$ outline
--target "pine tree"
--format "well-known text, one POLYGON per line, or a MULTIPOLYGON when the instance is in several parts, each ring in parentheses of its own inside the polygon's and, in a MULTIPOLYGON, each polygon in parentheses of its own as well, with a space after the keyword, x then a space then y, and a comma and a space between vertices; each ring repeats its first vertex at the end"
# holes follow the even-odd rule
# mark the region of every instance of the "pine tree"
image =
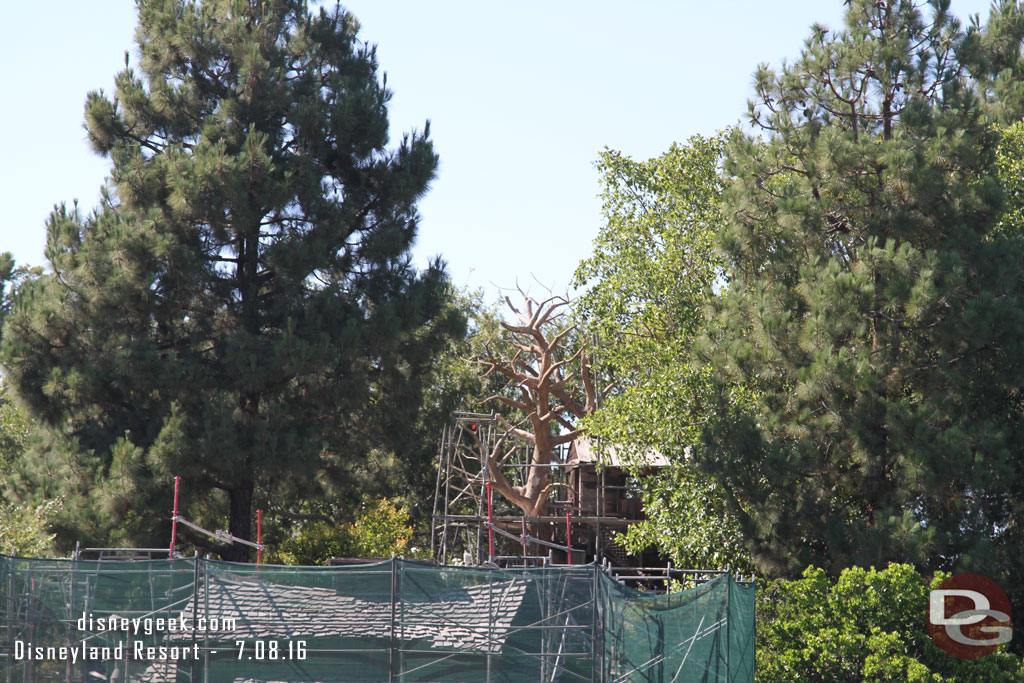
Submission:
POLYGON ((993 2, 987 22, 971 35, 973 43, 965 53, 965 61, 978 84, 980 93, 988 105, 992 115, 999 123, 1012 124, 1024 117, 1024 40, 1024 4, 1018 0, 1001 0, 993 2))
MULTIPOLYGON (((462 323, 445 304, 446 279, 440 262, 420 274, 411 266, 409 252, 419 222, 415 204, 435 175, 437 160, 425 128, 389 148, 387 106, 391 94, 378 76, 375 49, 357 39, 358 22, 340 7, 311 13, 303 0, 140 0, 137 41, 141 62, 118 73, 114 95, 90 92, 84 111, 91 146, 113 164, 100 206, 89 214, 61 205, 49 218, 46 256, 53 271, 20 287, 3 340, 4 367, 30 412, 48 426, 8 486, 26 500, 62 495, 67 505, 57 527, 61 541, 163 543, 167 539, 172 475, 182 475, 188 517, 214 526, 226 517, 230 534, 251 540, 254 504, 314 497, 326 486, 342 486, 371 453, 403 441, 421 400, 421 378, 446 338, 462 323)), ((226 559, 246 559, 246 547, 205 544, 226 559)))
POLYGON ((723 236, 727 283, 701 349, 717 379, 717 399, 694 456, 721 484, 762 571, 793 574, 812 562, 836 572, 852 564, 881 566, 892 560, 989 572, 995 577, 1022 576, 1012 539, 1019 534, 1024 426, 1024 307, 1021 295, 1024 249, 1020 237, 995 229, 1003 199, 995 164, 999 135, 984 118, 959 52, 972 46, 942 0, 930 2, 928 18, 910 1, 850 0, 843 31, 815 26, 799 59, 776 72, 762 66, 756 75, 757 101, 750 116, 764 137, 735 134, 727 149, 723 236))

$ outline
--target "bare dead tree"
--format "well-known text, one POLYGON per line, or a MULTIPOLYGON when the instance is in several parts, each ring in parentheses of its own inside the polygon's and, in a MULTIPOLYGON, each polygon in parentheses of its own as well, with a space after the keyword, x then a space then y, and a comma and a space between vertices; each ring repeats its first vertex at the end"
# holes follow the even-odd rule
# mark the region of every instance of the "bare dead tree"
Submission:
POLYGON ((522 417, 513 424, 499 414, 498 419, 506 430, 489 453, 481 453, 492 486, 530 517, 544 514, 550 490, 554 486, 550 466, 557 446, 570 442, 580 435, 579 420, 596 410, 598 394, 584 347, 568 355, 564 345, 574 328, 563 323, 570 302, 567 297, 553 296, 539 302, 521 291, 524 303, 520 311, 507 296, 505 300, 519 324, 502 322, 506 343, 499 349, 493 344, 485 344, 484 357, 480 362, 486 369, 485 376, 497 373, 507 379, 506 390, 486 399, 514 408, 522 417), (503 472, 504 466, 517 447, 516 442, 526 442, 531 449, 530 466, 525 471, 522 484, 514 484, 503 472))

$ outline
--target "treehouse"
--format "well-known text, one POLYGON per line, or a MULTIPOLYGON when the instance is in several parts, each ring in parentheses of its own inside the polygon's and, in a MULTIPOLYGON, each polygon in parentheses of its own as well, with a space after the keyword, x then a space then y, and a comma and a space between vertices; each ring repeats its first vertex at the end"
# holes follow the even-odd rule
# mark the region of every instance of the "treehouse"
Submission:
POLYGON ((569 509, 575 517, 593 517, 634 521, 643 519, 643 513, 633 472, 647 474, 669 465, 667 458, 657 451, 651 450, 629 454, 615 446, 607 446, 599 451, 588 437, 580 437, 571 443, 568 453, 570 498, 569 509))
POLYGON ((615 538, 644 517, 635 476, 668 465, 663 455, 612 447, 598 448, 587 439, 580 426, 598 407, 609 390, 595 369, 593 349, 566 316, 569 299, 555 295, 540 302, 521 292, 524 300, 518 307, 506 298, 512 317, 500 323, 502 334, 484 343, 479 363, 490 395, 483 403, 494 408, 490 413, 459 413, 442 435, 431 542, 435 558, 444 563, 459 559, 468 564, 517 565, 526 564, 604 562, 643 565, 653 558, 629 556, 615 538))
MULTIPOLYGON (((496 451, 504 429, 494 415, 459 412, 454 425, 443 433, 433 517, 432 550, 440 563, 493 564, 505 566, 527 564, 604 562, 621 566, 665 566, 654 553, 631 554, 616 543, 615 536, 645 518, 635 476, 668 467, 667 457, 655 451, 637 452, 615 447, 599 448, 584 436, 577 437, 556 452, 550 463, 541 465, 549 476, 546 497, 536 514, 527 514, 498 492, 490 476, 495 469, 486 464, 496 451)), ((532 462, 529 447, 502 452, 501 472, 512 486, 523 485, 537 464, 532 462)))

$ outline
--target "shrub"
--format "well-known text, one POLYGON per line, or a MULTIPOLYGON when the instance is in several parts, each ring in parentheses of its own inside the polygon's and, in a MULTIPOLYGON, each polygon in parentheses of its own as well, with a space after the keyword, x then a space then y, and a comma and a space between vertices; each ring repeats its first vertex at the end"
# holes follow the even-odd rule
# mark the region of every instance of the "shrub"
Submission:
POLYGON ((408 511, 397 507, 386 499, 380 499, 361 508, 350 523, 335 525, 320 521, 306 523, 298 532, 285 540, 267 556, 270 562, 286 564, 313 565, 326 563, 331 557, 357 557, 362 558, 389 557, 393 554, 402 554, 412 535, 408 511))
POLYGON ((62 504, 57 500, 52 500, 37 506, 16 505, 0 502, 0 554, 15 555, 25 557, 37 557, 52 556, 53 551, 52 544, 55 535, 49 532, 49 526, 62 504))
POLYGON ((822 568, 809 567, 798 580, 775 580, 759 585, 757 612, 757 680, 766 683, 892 681, 979 683, 1024 681, 1021 659, 1003 650, 975 660, 960 660, 946 654, 933 643, 926 629, 928 593, 949 575, 938 573, 929 581, 908 564, 891 564, 885 570, 848 568, 833 582, 822 568))

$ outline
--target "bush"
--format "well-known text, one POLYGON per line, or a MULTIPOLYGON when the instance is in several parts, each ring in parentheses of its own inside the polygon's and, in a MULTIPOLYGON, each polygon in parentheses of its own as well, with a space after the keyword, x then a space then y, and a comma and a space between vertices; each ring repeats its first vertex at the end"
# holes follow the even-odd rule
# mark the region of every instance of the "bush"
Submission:
POLYGON ((26 505, 16 505, 0 502, 0 554, 13 555, 25 557, 39 557, 52 556, 54 534, 49 533, 49 525, 61 507, 60 501, 52 500, 35 507, 26 505))
POLYGON ((324 564, 332 557, 355 557, 360 558, 389 557, 393 554, 402 554, 412 535, 412 529, 409 525, 409 515, 406 510, 395 506, 386 499, 381 499, 363 507, 357 512, 353 521, 347 524, 333 525, 326 522, 316 521, 305 524, 298 532, 285 540, 268 554, 268 562, 298 565, 311 565, 324 564))
POLYGON ((910 565, 894 564, 883 570, 855 568, 846 569, 834 583, 822 569, 809 567, 798 580, 774 580, 759 586, 757 613, 757 680, 766 683, 892 681, 979 683, 1024 681, 1024 670, 1020 659, 1004 650, 975 660, 959 660, 938 649, 925 630, 929 591, 949 576, 938 572, 929 582, 910 565))

